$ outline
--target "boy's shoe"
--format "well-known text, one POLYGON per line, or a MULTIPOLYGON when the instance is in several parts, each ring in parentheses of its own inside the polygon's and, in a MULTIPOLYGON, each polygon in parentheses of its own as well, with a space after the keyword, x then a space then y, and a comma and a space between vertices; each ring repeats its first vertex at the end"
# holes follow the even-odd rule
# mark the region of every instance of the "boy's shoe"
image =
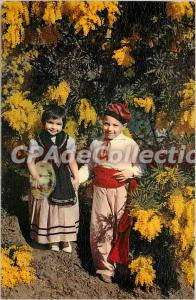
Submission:
POLYGON ((100 274, 99 276, 101 280, 105 282, 106 283, 112 283, 112 277, 104 274, 100 274))
POLYGON ((59 244, 57 243, 53 243, 51 244, 50 245, 50 250, 58 252, 59 250, 59 244))
POLYGON ((72 247, 70 242, 63 242, 62 245, 62 250, 67 253, 72 253, 72 247))

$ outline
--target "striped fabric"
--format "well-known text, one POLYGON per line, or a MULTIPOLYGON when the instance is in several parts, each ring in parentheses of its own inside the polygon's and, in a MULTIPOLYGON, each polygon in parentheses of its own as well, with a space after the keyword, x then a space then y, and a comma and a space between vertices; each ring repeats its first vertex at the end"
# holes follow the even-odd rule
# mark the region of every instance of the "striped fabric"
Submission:
POLYGON ((60 242, 77 241, 77 235, 79 227, 79 207, 78 202, 74 205, 70 207, 62 206, 53 204, 46 198, 43 200, 35 199, 30 194, 29 199, 29 206, 30 228, 30 234, 31 238, 39 243, 43 244, 47 244, 56 242, 60 242))

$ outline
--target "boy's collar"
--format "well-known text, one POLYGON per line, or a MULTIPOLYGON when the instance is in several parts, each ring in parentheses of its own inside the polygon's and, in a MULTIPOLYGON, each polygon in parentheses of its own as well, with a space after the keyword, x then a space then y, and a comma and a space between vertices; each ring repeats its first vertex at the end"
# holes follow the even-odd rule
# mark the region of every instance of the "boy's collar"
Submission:
MULTIPOLYGON (((109 140, 111 141, 118 140, 119 138, 124 137, 123 133, 120 133, 120 134, 112 139, 109 140)), ((103 139, 107 140, 106 139, 103 134, 103 139)))

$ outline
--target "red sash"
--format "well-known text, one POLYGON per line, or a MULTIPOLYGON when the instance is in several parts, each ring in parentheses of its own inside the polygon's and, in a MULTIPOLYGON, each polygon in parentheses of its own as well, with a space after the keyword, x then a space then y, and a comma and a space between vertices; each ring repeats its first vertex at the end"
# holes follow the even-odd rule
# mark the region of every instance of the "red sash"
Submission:
POLYGON ((95 172, 94 185, 98 187, 109 188, 117 188, 122 186, 126 184, 126 182, 118 182, 114 176, 113 175, 119 171, 115 169, 105 168, 100 166, 96 166, 94 170, 95 172))
POLYGON ((119 264, 127 264, 129 259, 129 239, 131 228, 133 221, 131 217, 129 215, 127 211, 126 210, 121 218, 119 223, 117 232, 118 236, 111 251, 108 259, 119 264))

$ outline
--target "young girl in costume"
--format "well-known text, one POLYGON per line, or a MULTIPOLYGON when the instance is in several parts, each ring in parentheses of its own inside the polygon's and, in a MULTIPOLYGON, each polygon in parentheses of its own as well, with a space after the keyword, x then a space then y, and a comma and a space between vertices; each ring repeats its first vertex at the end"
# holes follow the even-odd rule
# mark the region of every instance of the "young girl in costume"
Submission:
POLYGON ((115 238, 118 223, 124 212, 127 196, 128 179, 141 176, 141 169, 138 160, 138 156, 139 148, 137 144, 133 139, 126 136, 122 133, 131 116, 129 111, 127 105, 119 103, 109 105, 103 117, 103 131, 104 137, 100 139, 94 140, 90 146, 91 156, 91 160, 89 164, 89 171, 94 173, 93 188, 93 199, 91 220, 90 233, 90 241, 93 260, 96 271, 102 281, 110 283, 114 275, 115 265, 109 258, 115 238))
POLYGON ((46 108, 41 119, 43 126, 43 131, 34 139, 30 141, 27 165, 32 178, 34 188, 41 189, 41 182, 40 177, 36 168, 36 162, 47 160, 52 166, 55 173, 56 181, 55 189, 49 197, 37 198, 31 194, 29 201, 30 223, 30 235, 32 239, 41 244, 49 244, 50 250, 59 251, 60 246, 65 252, 71 253, 72 251, 71 241, 76 241, 79 223, 79 210, 78 201, 75 192, 79 186, 78 167, 74 157, 75 151, 75 141, 63 131, 66 117, 64 108, 53 104, 46 108), (67 158, 64 163, 59 157, 65 151, 67 151, 72 159, 67 158), (53 153, 61 154, 54 159, 53 153), (67 204, 70 199, 74 200, 75 202, 67 204), (52 149, 57 151, 52 152, 48 152, 52 149), (40 149, 42 149, 42 155, 40 156, 40 149))

